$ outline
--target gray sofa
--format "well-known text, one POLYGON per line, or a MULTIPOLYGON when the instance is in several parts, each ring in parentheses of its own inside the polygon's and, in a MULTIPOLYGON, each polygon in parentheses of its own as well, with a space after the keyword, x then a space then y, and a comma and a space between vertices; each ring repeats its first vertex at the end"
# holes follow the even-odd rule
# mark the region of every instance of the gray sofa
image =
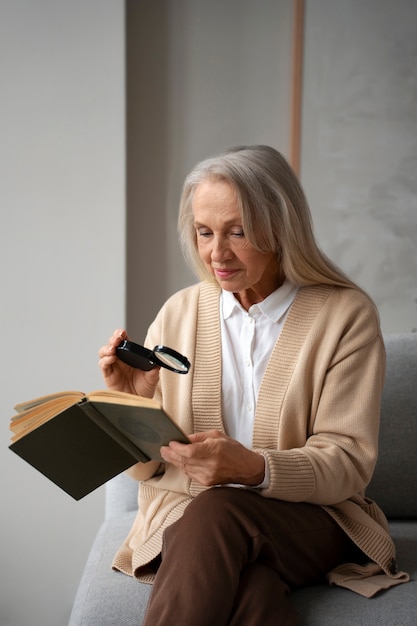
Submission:
MULTIPOLYGON (((383 398, 381 422, 379 458, 375 473, 367 493, 380 504, 388 517, 392 534, 397 546, 397 560, 399 568, 409 572, 412 579, 409 583, 397 586, 370 599, 366 599, 345 589, 331 588, 324 584, 293 592, 293 602, 299 614, 300 626, 417 626, 417 334, 386 335, 387 361, 387 375, 383 398)), ((126 535, 135 516, 137 483, 123 474, 106 484, 106 509, 105 520, 100 528, 88 559, 75 600, 69 626, 138 626, 142 623, 151 587, 111 570, 112 557, 126 535)), ((183 626, 199 626, 183 624, 179 615, 173 623, 183 626)))

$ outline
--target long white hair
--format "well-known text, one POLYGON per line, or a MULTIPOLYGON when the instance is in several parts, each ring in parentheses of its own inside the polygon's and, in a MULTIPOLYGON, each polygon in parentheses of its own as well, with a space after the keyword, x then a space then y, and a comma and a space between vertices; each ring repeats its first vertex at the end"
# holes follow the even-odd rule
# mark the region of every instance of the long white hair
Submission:
POLYGON ((223 180, 229 182, 235 190, 245 236, 253 247, 259 251, 275 253, 278 263, 286 278, 300 286, 319 284, 329 284, 358 288, 320 249, 314 237, 310 210, 303 190, 294 172, 284 157, 272 147, 261 145, 235 147, 220 155, 198 163, 185 179, 181 197, 178 224, 180 240, 185 258, 198 277, 204 280, 213 280, 198 254, 196 231, 193 224, 192 202, 195 189, 202 182, 208 180, 223 180))

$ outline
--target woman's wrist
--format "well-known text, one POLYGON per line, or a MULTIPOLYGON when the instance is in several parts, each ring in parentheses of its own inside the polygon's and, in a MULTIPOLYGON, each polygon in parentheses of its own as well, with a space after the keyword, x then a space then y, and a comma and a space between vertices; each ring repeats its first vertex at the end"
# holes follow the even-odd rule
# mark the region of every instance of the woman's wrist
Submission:
POLYGON ((251 462, 247 464, 248 474, 241 480, 236 481, 237 483, 245 485, 249 487, 256 487, 264 482, 265 476, 266 462, 265 458, 262 454, 253 451, 249 451, 252 456, 251 462))
POLYGON ((255 452, 257 459, 256 458, 258 470, 254 476, 250 486, 252 487, 261 485, 265 479, 266 464, 266 460, 263 455, 255 452))

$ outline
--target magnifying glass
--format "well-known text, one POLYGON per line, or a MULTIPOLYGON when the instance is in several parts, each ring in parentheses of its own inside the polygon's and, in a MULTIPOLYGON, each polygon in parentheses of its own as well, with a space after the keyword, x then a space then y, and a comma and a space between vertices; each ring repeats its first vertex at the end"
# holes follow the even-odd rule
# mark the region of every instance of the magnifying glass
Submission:
POLYGON ((187 374, 191 366, 187 358, 171 348, 161 345, 156 346, 152 351, 138 344, 125 340, 116 348, 116 353, 119 359, 131 366, 146 371, 148 371, 158 366, 164 367, 169 370, 181 374, 187 374))

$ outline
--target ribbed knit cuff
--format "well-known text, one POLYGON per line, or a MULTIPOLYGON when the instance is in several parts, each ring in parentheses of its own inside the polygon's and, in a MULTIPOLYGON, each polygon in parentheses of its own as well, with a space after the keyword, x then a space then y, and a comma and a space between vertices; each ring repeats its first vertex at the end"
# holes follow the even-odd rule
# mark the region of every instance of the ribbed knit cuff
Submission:
POLYGON ((268 485, 263 488, 263 495, 286 501, 298 502, 307 500, 313 492, 315 487, 315 482, 313 470, 309 459, 303 454, 296 450, 278 451, 263 449, 254 450, 265 457, 268 470, 268 485))

